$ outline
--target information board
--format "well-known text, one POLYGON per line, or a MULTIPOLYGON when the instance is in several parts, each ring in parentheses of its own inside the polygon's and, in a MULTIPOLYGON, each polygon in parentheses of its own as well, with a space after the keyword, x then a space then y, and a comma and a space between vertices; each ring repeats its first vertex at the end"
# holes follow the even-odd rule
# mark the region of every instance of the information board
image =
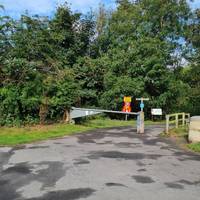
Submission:
POLYGON ((160 108, 154 108, 152 109, 151 110, 151 114, 154 115, 162 115, 162 109, 160 108))

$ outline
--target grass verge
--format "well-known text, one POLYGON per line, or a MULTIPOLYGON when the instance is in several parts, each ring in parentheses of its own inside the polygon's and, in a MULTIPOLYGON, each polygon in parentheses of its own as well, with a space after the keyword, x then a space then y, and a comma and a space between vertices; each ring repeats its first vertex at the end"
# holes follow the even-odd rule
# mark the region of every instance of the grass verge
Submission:
POLYGON ((187 147, 193 151, 196 152, 200 152, 200 143, 190 143, 192 144, 188 144, 187 147))
POLYGON ((178 127, 180 128, 175 128, 170 130, 169 133, 169 134, 162 133, 161 136, 164 137, 170 137, 175 139, 177 143, 178 144, 185 148, 189 149, 194 152, 199 152, 200 154, 200 143, 188 143, 188 128, 184 127, 178 127))
MULTIPOLYGON (((136 124, 136 122, 134 121, 122 121, 118 120, 102 119, 94 119, 92 120, 86 121, 86 122, 80 125, 66 124, 59 124, 40 126, 39 125, 30 127, 23 127, 19 128, 15 127, 10 128, 6 127, 0 127, 0 146, 11 146, 28 143, 34 142, 42 140, 48 139, 65 136, 83 132, 99 128, 104 128, 122 126, 132 126, 136 124)), ((155 123, 147 120, 146 124, 157 124, 158 122, 155 123)))
POLYGON ((188 128, 184 127, 180 127, 178 128, 174 128, 170 130, 168 134, 164 133, 161 134, 161 136, 166 137, 170 137, 181 138, 185 138, 186 139, 188 135, 188 128))

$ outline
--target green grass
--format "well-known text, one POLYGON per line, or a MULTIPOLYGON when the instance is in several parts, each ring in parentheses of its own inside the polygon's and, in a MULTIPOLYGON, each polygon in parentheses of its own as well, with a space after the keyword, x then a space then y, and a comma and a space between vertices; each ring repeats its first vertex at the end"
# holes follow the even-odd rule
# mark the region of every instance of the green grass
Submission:
POLYGON ((188 128, 184 127, 178 127, 180 128, 175 128, 170 130, 169 133, 169 134, 162 133, 161 136, 166 137, 171 137, 176 138, 176 142, 182 146, 187 148, 195 152, 200 152, 200 143, 194 143, 188 144, 188 139, 187 141, 188 135, 188 128))
POLYGON ((168 136, 178 137, 182 138, 186 138, 188 135, 188 128, 186 127, 178 127, 180 128, 175 128, 170 130, 168 136))
POLYGON ((89 127, 87 127, 79 125, 74 125, 56 124, 58 125, 42 126, 29 127, 21 128, 14 128, 16 127, 10 128, 1 128, 0 133, 0 145, 14 145, 21 144, 43 140, 50 138, 59 137, 66 135, 69 135, 78 132, 89 130, 89 127))
POLYGON ((132 121, 131 119, 131 121, 117 120, 113 120, 105 118, 98 118, 100 119, 95 119, 87 121, 84 125, 85 126, 93 128, 107 128, 111 127, 126 126, 134 126, 136 125, 136 121, 132 121))
MULTIPOLYGON (((161 134, 160 132, 160 137, 175 137, 173 136, 177 137, 177 132, 180 132, 180 127, 179 129, 173 128, 174 129, 170 129, 169 132, 170 133, 166 133, 164 130, 161 134)), ((183 132, 185 133, 185 129, 183 132)), ((182 134, 183 134, 183 133, 182 132, 182 134)))
MULTIPOLYGON (((34 142, 42 140, 48 139, 65 136, 83 132, 99 128, 104 128, 122 126, 134 126, 136 123, 136 121, 122 121, 118 120, 102 119, 94 119, 88 121, 81 125, 67 124, 59 124, 40 126, 39 125, 30 127, 23 127, 19 128, 15 127, 10 128, 6 127, 0 127, 0 145, 3 146, 11 146, 28 143, 34 142)), ((154 123, 154 122, 147 121, 146 124, 157 124, 158 122, 154 123)))
POLYGON ((193 151, 196 152, 200 152, 200 143, 190 143, 192 144, 188 144, 187 147, 193 151))

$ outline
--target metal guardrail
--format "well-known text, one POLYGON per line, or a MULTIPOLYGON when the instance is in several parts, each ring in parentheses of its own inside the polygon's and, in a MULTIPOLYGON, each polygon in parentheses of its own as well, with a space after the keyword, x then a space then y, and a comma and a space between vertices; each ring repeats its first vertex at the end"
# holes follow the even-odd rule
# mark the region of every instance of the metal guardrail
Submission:
POLYGON ((184 126, 188 124, 189 124, 190 120, 190 114, 188 113, 174 113, 176 114, 172 114, 166 115, 166 133, 169 133, 170 127, 170 125, 174 125, 175 128, 178 128, 180 126, 184 126))
POLYGON ((78 118, 78 117, 82 117, 92 115, 103 113, 111 113, 131 115, 138 115, 138 113, 136 112, 128 112, 130 113, 119 111, 108 110, 100 109, 94 109, 84 108, 80 108, 72 107, 72 111, 71 109, 70 115, 71 119, 78 118))
POLYGON ((81 108, 72 107, 72 109, 70 111, 70 120, 76 119, 77 118, 89 116, 98 114, 103 113, 114 113, 118 114, 133 115, 137 116, 137 133, 144 133, 144 112, 128 112, 117 111, 109 110, 97 109, 81 108))

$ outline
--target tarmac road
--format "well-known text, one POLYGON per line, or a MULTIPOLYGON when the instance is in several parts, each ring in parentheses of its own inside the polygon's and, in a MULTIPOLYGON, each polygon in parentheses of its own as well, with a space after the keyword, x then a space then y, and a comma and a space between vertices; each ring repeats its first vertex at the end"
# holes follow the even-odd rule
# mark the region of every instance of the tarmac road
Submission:
POLYGON ((86 133, 54 140, 50 140, 42 142, 14 148, 5 147, 0 149, 0 200, 75 200, 77 199, 98 200, 200 200, 200 155, 186 152, 176 147, 173 143, 166 139, 160 138, 157 136, 164 129, 160 126, 149 126, 144 135, 137 135, 135 129, 130 127, 103 129, 86 133))

